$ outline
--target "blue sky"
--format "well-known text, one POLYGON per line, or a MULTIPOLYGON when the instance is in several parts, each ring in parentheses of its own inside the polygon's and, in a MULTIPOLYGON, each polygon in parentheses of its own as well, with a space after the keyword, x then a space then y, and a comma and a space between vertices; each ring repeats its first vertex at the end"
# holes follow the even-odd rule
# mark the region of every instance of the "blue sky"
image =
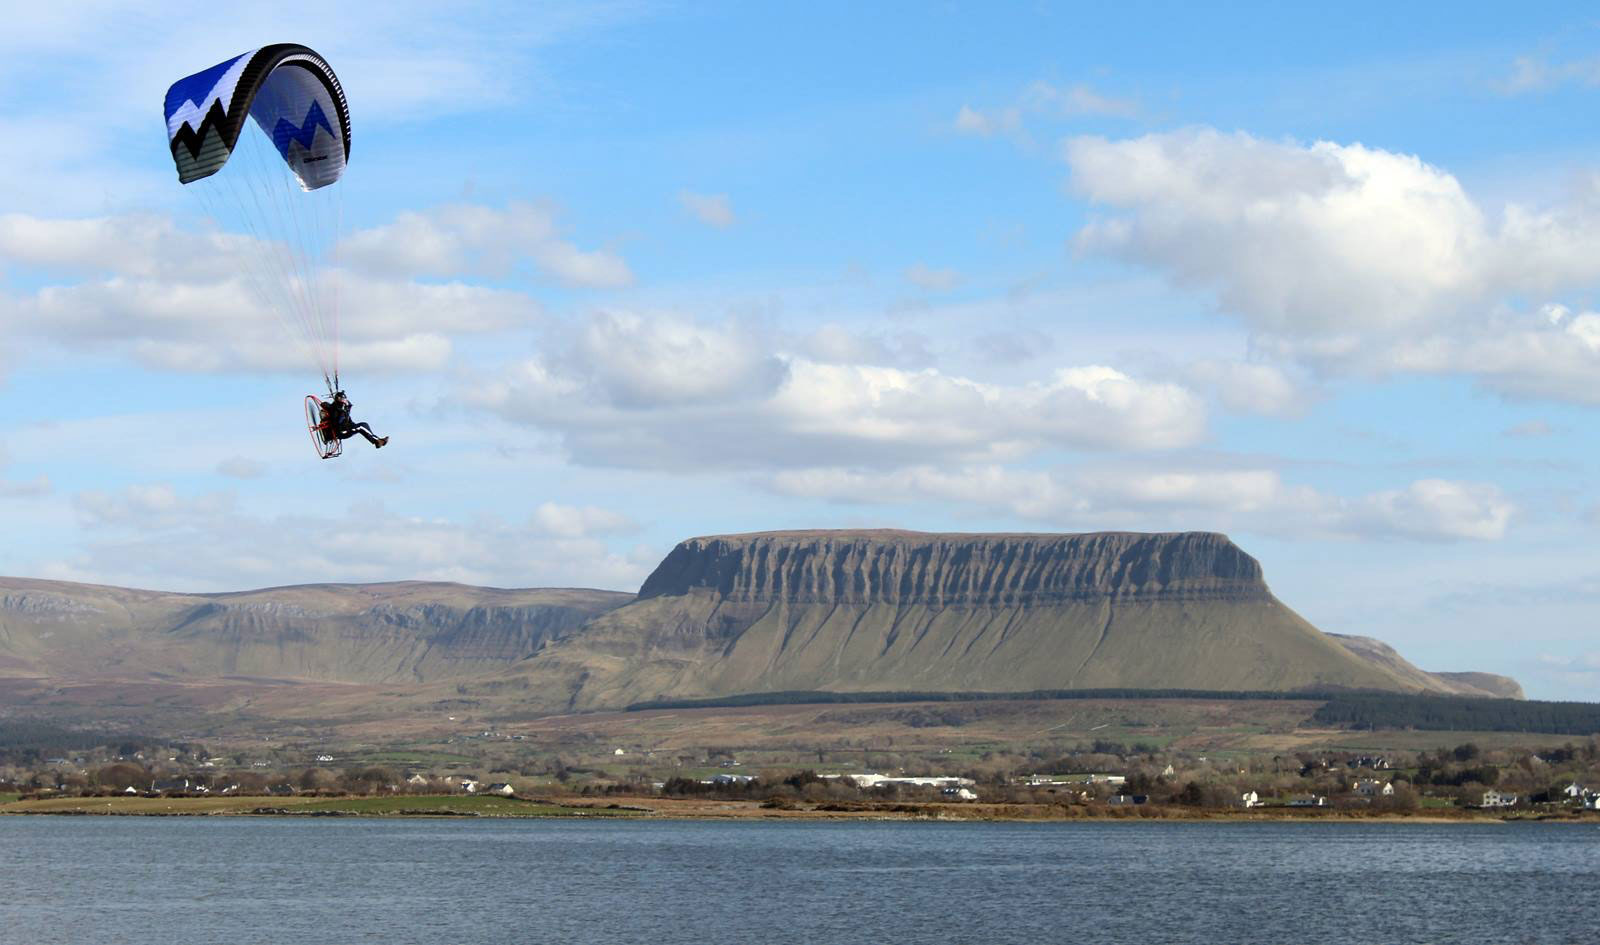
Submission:
POLYGON ((887 526, 929 530, 1221 529, 1261 560, 1277 595, 1327 631, 1378 636, 1427 669, 1508 672, 1537 697, 1595 699, 1600 678, 1596 409, 1600 402, 1599 22, 1581 6, 1360 5, 1313 11, 1231 5, 1225 14, 1176 4, 1116 12, 1053 4, 813 5, 805 12, 746 4, 467 5, 444 16, 424 4, 341 4, 308 21, 302 10, 107 3, 17 14, 0 45, 0 513, 12 525, 0 573, 173 589, 216 590, 316 580, 448 579, 500 585, 634 587, 672 544, 688 535, 794 527, 887 526), (337 69, 352 104, 352 154, 324 277, 340 287, 343 374, 359 413, 395 441, 319 463, 298 418, 318 373, 246 288, 236 233, 175 181, 158 108, 169 83, 252 47, 280 40, 313 46, 337 69))

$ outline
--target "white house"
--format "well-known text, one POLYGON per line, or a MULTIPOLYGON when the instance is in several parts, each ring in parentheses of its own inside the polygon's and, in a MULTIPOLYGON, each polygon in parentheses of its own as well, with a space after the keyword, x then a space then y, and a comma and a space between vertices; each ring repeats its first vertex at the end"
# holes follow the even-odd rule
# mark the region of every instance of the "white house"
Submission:
POLYGON ((1486 808, 1495 808, 1512 807, 1516 805, 1519 799, 1516 794, 1506 794, 1491 790, 1483 792, 1480 806, 1486 808))
POLYGON ((1361 779, 1354 782, 1352 786, 1352 791, 1367 797, 1381 796, 1386 797, 1393 796, 1394 790, 1392 782, 1385 783, 1372 779, 1361 779))
POLYGON ((1241 794, 1241 804, 1246 808, 1251 808, 1259 806, 1261 804, 1258 792, 1254 791, 1249 791, 1241 794))
POLYGON ((459 783, 459 789, 465 793, 477 793, 482 786, 481 782, 470 778, 462 778, 459 783))
POLYGON ((1171 777, 1175 776, 1175 770, 1173 764, 1169 764, 1162 770, 1161 776, 1166 777, 1171 777))
POLYGON ((977 794, 965 787, 947 787, 942 790, 942 794, 946 800, 974 801, 978 798, 977 794))
POLYGON ((422 786, 428 784, 428 778, 420 773, 414 773, 406 778, 406 783, 413 786, 422 786))
POLYGON ((1326 796, 1310 794, 1311 795, 1299 795, 1292 797, 1289 801, 1289 806, 1294 807, 1323 807, 1328 806, 1328 801, 1326 796))
POLYGON ((1590 796, 1584 800, 1583 805, 1586 809, 1596 810, 1600 810, 1600 792, 1590 796))
POLYGON ((490 785, 487 789, 486 793, 494 794, 500 796, 507 797, 511 797, 515 796, 515 789, 508 783, 496 783, 490 785))
POLYGON ((1567 786, 1561 792, 1570 799, 1583 799, 1589 792, 1575 781, 1567 786))
POLYGON ((326 763, 335 761, 335 757, 330 754, 323 753, 316 756, 316 761, 320 763, 326 763))
POLYGON ((972 786, 976 783, 972 779, 957 777, 896 777, 873 773, 843 775, 855 783, 858 788, 868 789, 887 784, 906 786, 922 786, 939 788, 972 786))

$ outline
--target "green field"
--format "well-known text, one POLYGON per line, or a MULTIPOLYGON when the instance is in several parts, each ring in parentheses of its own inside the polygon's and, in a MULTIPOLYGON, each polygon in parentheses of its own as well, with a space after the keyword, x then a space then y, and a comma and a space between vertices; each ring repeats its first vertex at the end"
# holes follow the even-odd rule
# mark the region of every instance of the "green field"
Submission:
POLYGON ((478 757, 449 752, 426 750, 382 750, 367 752, 359 752, 346 757, 349 764, 368 765, 432 767, 454 765, 472 765, 482 761, 478 757))
POLYGON ((14 793, 0 793, 0 804, 4 804, 14 802, 20 798, 20 794, 14 793))

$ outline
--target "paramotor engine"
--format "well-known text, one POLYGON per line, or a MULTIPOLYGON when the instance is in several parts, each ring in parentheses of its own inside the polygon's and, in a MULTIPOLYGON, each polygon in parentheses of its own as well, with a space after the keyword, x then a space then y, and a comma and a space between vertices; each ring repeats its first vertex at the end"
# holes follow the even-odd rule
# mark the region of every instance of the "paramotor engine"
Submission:
POLYGON ((342 441, 334 427, 333 420, 323 408, 323 401, 316 395, 307 395, 305 403, 307 422, 314 446, 320 458, 325 459, 335 458, 342 454, 342 441))

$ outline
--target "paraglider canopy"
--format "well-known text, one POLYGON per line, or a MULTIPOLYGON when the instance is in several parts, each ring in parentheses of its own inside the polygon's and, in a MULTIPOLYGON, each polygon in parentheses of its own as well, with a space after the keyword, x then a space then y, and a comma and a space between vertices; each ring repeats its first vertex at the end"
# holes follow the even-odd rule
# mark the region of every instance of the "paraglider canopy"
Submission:
POLYGON ((342 227, 342 186, 350 150, 350 114, 342 86, 328 63, 313 50, 298 44, 273 44, 242 54, 174 82, 165 95, 164 112, 172 158, 185 191, 197 197, 217 227, 241 238, 217 243, 235 251, 239 281, 250 289, 263 308, 272 312, 315 362, 332 396, 339 379, 339 273, 329 264, 342 227))
POLYGON ((314 50, 295 44, 273 44, 240 55, 175 82, 167 92, 164 109, 173 159, 181 182, 188 185, 218 172, 233 153, 248 116, 255 120, 305 190, 315 190, 337 181, 343 173, 350 150, 350 119, 344 92, 331 67, 314 50))

